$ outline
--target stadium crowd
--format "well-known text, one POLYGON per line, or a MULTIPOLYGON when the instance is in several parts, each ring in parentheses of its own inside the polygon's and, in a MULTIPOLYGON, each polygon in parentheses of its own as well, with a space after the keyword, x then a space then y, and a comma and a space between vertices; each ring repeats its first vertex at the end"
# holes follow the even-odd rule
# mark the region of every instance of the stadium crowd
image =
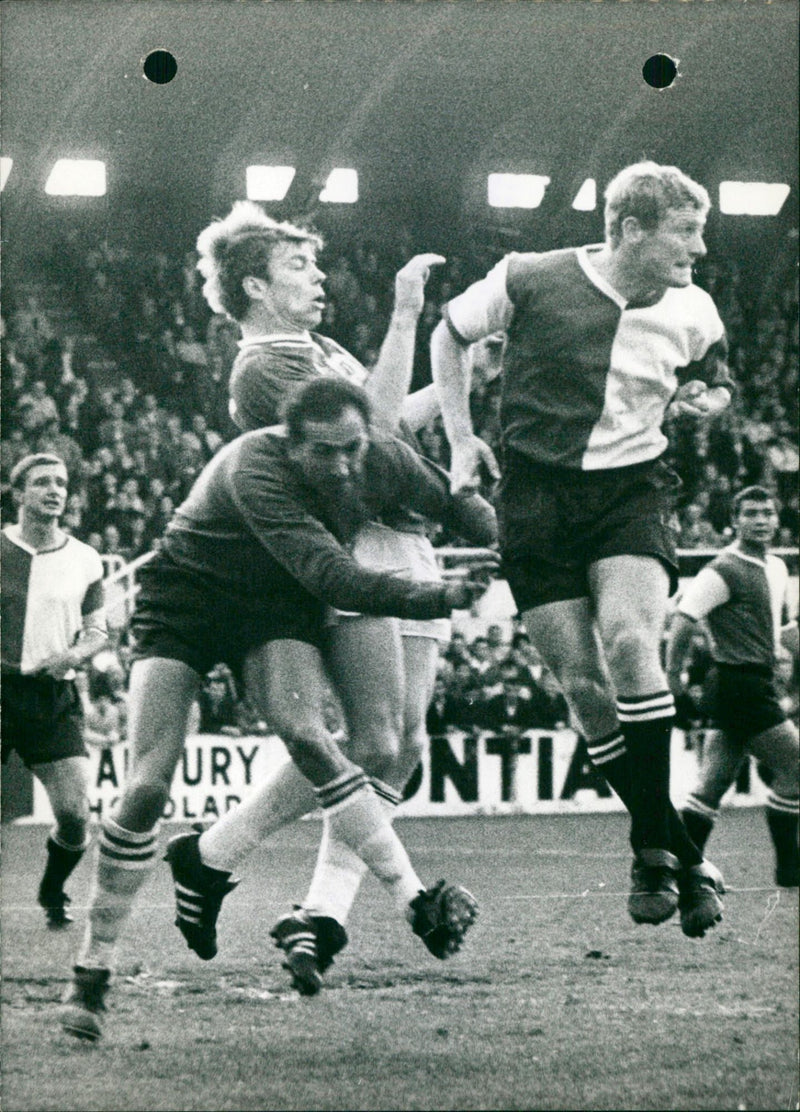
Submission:
MULTIPOLYGON (((206 462, 237 431, 228 415, 228 375, 237 350, 238 326, 207 308, 193 250, 175 262, 166 254, 138 253, 102 241, 87 248, 73 230, 34 274, 6 281, 2 328, 2 509, 6 522, 14 516, 7 479, 15 463, 32 451, 52 451, 64 458, 72 483, 62 528, 106 555, 127 562, 153 549, 171 515, 206 462)), ((731 367, 741 387, 731 409, 713 423, 672 420, 670 460, 684 482, 678 511, 681 549, 719 548, 730 540, 730 505, 736 491, 755 482, 776 490, 781 504, 779 545, 795 546, 798 533, 798 281, 795 269, 774 278, 758 305, 742 299, 737 264, 727 260, 702 264, 697 280, 713 294, 729 334, 731 367)), ((469 642, 457 632, 443 656, 429 727, 554 727, 567 720, 566 705, 520 627, 507 642, 499 625, 469 642)), ((390 313, 394 273, 414 251, 408 233, 391 252, 364 241, 349 249, 329 248, 324 259, 328 301, 321 329, 371 367, 377 358, 390 313)), ((430 382, 429 340, 443 304, 487 269, 498 253, 480 249, 468 258, 457 254, 431 274, 419 327, 412 390, 430 382)), ((200 728, 212 732, 264 732, 269 728, 237 700, 231 679, 223 670, 210 675, 200 704, 200 728)), ((99 733, 117 737, 126 663, 126 645, 116 644, 116 659, 93 669, 87 689, 99 733)), ((477 434, 494 446, 498 440, 500 336, 477 353, 478 384, 471 395, 477 434)), ((418 434, 424 454, 447 466, 447 444, 439 418, 418 434)), ((702 720, 700 694, 693 709, 683 707, 686 722, 702 720)))

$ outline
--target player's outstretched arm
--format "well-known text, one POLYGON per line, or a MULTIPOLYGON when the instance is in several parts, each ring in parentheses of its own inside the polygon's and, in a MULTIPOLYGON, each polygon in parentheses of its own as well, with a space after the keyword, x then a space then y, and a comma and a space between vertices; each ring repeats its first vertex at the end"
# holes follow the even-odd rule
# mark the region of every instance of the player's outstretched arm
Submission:
POLYGON ((491 448, 474 434, 469 403, 471 379, 471 368, 467 347, 457 341, 443 320, 435 329, 431 341, 431 362, 433 379, 439 399, 445 431, 451 448, 451 491, 455 493, 478 489, 483 468, 492 481, 499 479, 499 467, 491 448))
POLYGON ((674 614, 670 628, 667 644, 666 665, 666 671, 670 689, 675 696, 682 694, 684 687, 683 678, 683 667, 693 635, 696 623, 691 619, 678 611, 674 614))
POLYGON ((445 262, 445 257, 432 253, 425 253, 415 256, 404 265, 396 276, 394 308, 378 359, 366 387, 372 399, 376 419, 391 431, 395 431, 399 424, 412 376, 417 324, 424 305, 424 292, 431 267, 445 262))

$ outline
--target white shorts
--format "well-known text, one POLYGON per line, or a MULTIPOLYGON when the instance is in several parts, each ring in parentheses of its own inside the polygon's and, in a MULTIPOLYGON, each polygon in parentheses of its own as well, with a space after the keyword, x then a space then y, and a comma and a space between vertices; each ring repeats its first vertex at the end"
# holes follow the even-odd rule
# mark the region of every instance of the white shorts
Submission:
MULTIPOLYGON (((378 523, 369 522, 359 530, 353 548, 352 553, 357 562, 371 570, 391 572, 418 581, 441 581, 441 574, 435 555, 434 547, 424 534, 400 531, 378 523)), ((409 619, 399 619, 401 636, 431 638, 447 644, 451 639, 451 624, 449 618, 427 620, 409 619)), ((340 618, 352 618, 361 616, 355 613, 332 610, 331 625, 340 618)))

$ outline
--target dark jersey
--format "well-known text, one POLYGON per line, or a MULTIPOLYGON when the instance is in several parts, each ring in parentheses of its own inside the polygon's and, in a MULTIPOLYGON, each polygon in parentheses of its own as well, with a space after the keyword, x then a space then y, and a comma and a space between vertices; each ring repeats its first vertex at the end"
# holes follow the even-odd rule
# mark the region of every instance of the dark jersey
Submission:
MULTIPOLYGON (((333 340, 320 334, 307 332, 302 334, 270 335, 239 342, 240 351, 233 365, 230 382, 230 415, 243 432, 274 425, 281 421, 283 405, 296 389, 306 382, 320 376, 339 377, 363 386, 370 374, 359 361, 333 340)), ((420 516, 398 506, 389 506, 381 516, 382 522, 400 530, 423 533, 426 527, 420 516)), ((416 450, 418 446, 413 433, 402 422, 397 435, 416 450)))
POLYGON ((470 542, 481 545, 493 543, 496 535, 494 512, 482 498, 450 495, 446 473, 419 457, 399 439, 375 433, 364 461, 363 520, 342 525, 335 511, 304 482, 300 472, 287 456, 285 438, 274 430, 260 429, 243 435, 221 450, 206 466, 169 525, 163 541, 164 551, 174 560, 238 594, 269 593, 308 605, 309 596, 342 610, 425 619, 447 615, 441 584, 415 582, 362 568, 344 548, 360 524, 399 504, 447 525, 470 542))
POLYGON ((788 620, 789 580, 787 567, 779 557, 769 554, 762 560, 743 553, 731 545, 704 567, 687 588, 678 609, 693 620, 705 619, 712 639, 712 655, 717 662, 734 665, 755 664, 770 668, 774 666, 781 625, 788 620))
POLYGON ((272 335, 241 342, 239 352, 233 364, 229 388, 231 418, 243 432, 277 424, 282 420, 282 405, 295 388, 315 377, 326 375, 346 378, 363 387, 369 373, 358 361, 333 340, 315 333, 272 335))
POLYGON ((462 342, 469 343, 502 329, 507 331, 508 340, 504 356, 500 414, 503 444, 544 465, 585 470, 620 468, 658 458, 668 443, 661 429, 666 408, 680 383, 698 378, 710 385, 732 385, 727 369, 724 329, 711 297, 699 287, 669 288, 655 304, 641 305, 626 301, 606 282, 592 264, 593 247, 534 254, 509 254, 484 278, 449 303, 444 314, 452 333, 462 342))

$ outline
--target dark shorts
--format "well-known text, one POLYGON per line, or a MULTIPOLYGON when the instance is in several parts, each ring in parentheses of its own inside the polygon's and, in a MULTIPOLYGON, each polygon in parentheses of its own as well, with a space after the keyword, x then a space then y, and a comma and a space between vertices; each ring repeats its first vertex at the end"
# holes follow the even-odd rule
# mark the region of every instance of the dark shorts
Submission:
POLYGON ((503 571, 520 612, 545 604, 589 596, 588 569, 596 560, 621 555, 647 555, 661 562, 670 574, 670 594, 677 590, 678 574, 675 531, 673 527, 674 501, 681 479, 665 464, 658 460, 623 468, 600 471, 573 471, 544 467, 513 451, 506 454, 498 502, 498 513, 503 571))
POLYGON ((56 680, 49 677, 27 676, 4 672, 2 676, 2 762, 6 763, 12 750, 16 751, 26 766, 48 763, 71 757, 88 755, 82 736, 83 715, 81 701, 74 683, 70 680, 56 680))
POLYGON ((772 669, 766 666, 716 664, 709 674, 706 689, 709 712, 714 724, 732 740, 744 745, 758 735, 786 721, 787 716, 781 705, 772 669))
POLYGON ((135 640, 133 659, 160 657, 179 660, 203 676, 218 663, 226 663, 239 679, 244 658, 249 651, 272 640, 287 639, 302 641, 320 647, 323 643, 325 606, 310 597, 307 605, 298 605, 298 600, 275 598, 265 589, 264 594, 241 593, 178 563, 166 554, 158 553, 139 573, 140 590, 130 626, 135 640))

